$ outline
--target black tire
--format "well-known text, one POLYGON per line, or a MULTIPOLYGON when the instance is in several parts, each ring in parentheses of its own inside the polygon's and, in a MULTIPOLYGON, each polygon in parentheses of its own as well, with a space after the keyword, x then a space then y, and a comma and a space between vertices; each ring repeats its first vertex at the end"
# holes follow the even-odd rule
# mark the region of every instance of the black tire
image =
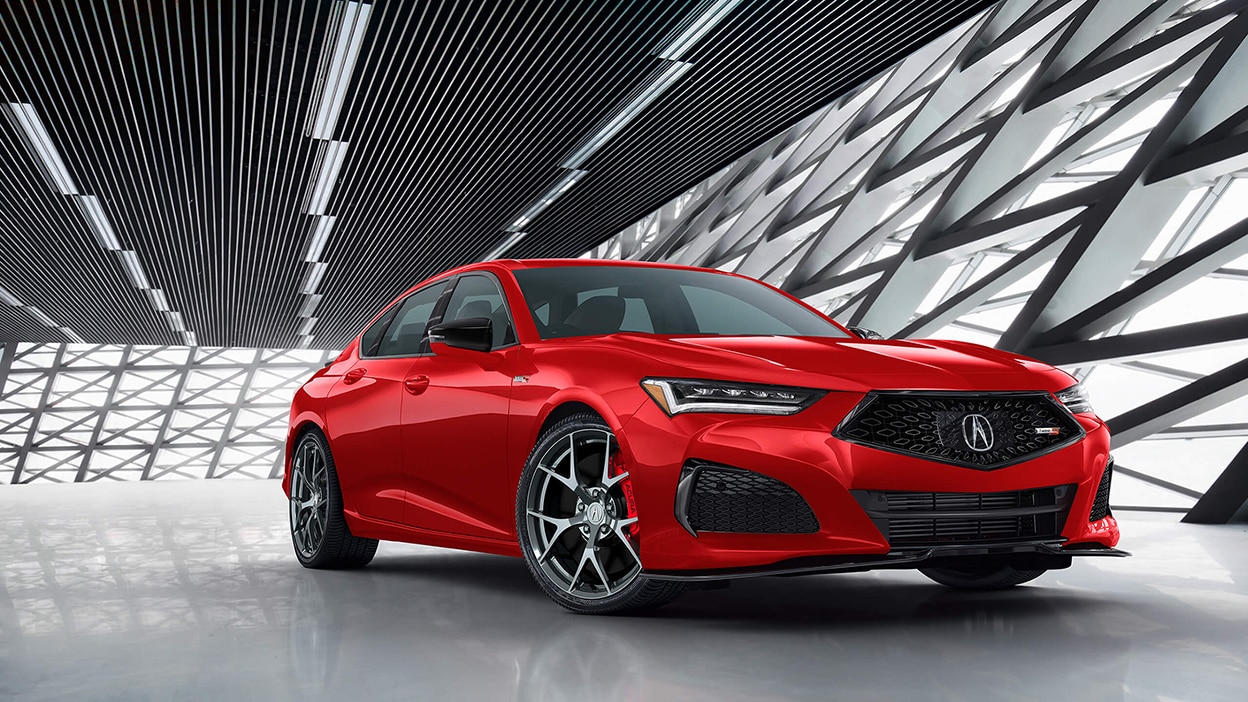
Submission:
MULTIPOLYGON (((671 602, 685 591, 683 583, 647 579, 642 573, 638 562, 636 574, 616 592, 592 599, 576 595, 561 587, 543 568, 530 532, 529 502, 530 490, 539 473, 539 462, 562 442, 575 441, 574 435, 583 432, 592 432, 612 437, 604 445, 609 452, 614 435, 601 417, 592 413, 580 413, 564 419, 553 426, 540 437, 527 461, 517 489, 516 506, 516 520, 518 539, 526 565, 537 584, 551 599, 568 610, 580 614, 627 614, 655 608, 671 602)), ((571 588, 575 588, 576 580, 574 575, 571 588)))
POLYGON ((351 569, 366 566, 373 559, 379 544, 378 540, 358 537, 352 535, 343 515, 341 494, 333 458, 326 438, 317 429, 309 429, 298 439, 291 461, 292 478, 291 493, 291 534, 296 556, 304 567, 316 569, 351 569), (318 474, 313 494, 321 494, 325 498, 324 527, 308 541, 309 549, 301 549, 296 527, 307 517, 296 517, 296 477, 296 461, 311 461, 314 456, 324 460, 323 480, 318 474))
POLYGON ((1025 570, 1019 569, 1007 564, 986 562, 981 564, 953 567, 937 567, 921 568, 920 572, 930 579, 942 585, 957 589, 980 590, 996 590, 1008 588, 1034 580, 1045 573, 1047 569, 1025 570))

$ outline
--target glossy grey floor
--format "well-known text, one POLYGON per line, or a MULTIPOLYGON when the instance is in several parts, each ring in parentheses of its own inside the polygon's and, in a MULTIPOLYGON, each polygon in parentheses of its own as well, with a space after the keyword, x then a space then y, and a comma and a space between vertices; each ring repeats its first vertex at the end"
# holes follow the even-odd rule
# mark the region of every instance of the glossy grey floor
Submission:
POLYGON ((1183 526, 1170 518, 1124 518, 1125 547, 1136 552, 1134 559, 1085 561, 1014 590, 980 595, 948 591, 909 571, 740 582, 729 590, 693 593, 645 618, 590 618, 567 614, 543 597, 519 560, 386 543, 370 568, 352 573, 302 570, 291 553, 283 503, 276 482, 216 482, 0 487, 0 699, 225 699, 618 700, 1033 699, 1248 700, 1248 528, 1183 526))

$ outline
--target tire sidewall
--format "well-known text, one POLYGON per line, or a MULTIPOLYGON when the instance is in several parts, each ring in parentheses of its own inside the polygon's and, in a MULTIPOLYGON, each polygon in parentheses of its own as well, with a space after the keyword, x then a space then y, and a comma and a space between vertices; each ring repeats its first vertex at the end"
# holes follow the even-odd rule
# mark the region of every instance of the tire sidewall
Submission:
MULTIPOLYGON (((317 565, 323 558, 329 531, 329 524, 335 514, 341 510, 341 499, 338 487, 333 457, 326 439, 318 430, 310 429, 304 433, 296 444, 295 455, 298 455, 299 450, 310 442, 317 445, 322 453, 326 464, 326 497, 327 503, 325 523, 319 542, 315 550, 311 556, 305 557, 297 547, 294 550, 299 561, 306 566, 317 565)), ((290 523, 290 529, 293 545, 294 531, 294 524, 290 523)))
MULTIPOLYGON (((528 457, 517 488, 516 503, 516 524, 518 540, 524 561, 534 579, 547 595, 563 606, 574 611, 585 613, 610 612, 628 607, 631 601, 645 587, 646 579, 640 572, 629 584, 610 596, 596 599, 587 599, 568 593, 551 581, 538 564, 530 542, 527 515, 527 501, 529 488, 537 473, 537 464, 544 455, 559 442, 567 439, 569 433, 586 429, 596 429, 616 434, 605 421, 595 415, 584 413, 571 416, 557 423, 544 433, 528 457)), ((617 445, 623 450, 617 436, 617 445)))

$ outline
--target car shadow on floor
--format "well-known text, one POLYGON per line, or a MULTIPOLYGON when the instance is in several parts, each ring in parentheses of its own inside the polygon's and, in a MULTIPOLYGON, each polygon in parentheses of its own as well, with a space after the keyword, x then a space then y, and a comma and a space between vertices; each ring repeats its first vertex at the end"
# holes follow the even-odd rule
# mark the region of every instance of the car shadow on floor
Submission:
MULTIPOLYGON (((894 571, 885 573, 753 578, 733 581, 727 589, 692 590, 673 603, 660 609, 631 615, 627 619, 698 621, 742 628, 763 628, 875 627, 885 623, 912 625, 917 621, 941 622, 1007 620, 1014 622, 1053 616, 1057 611, 1074 616, 1107 603, 1107 596, 1045 583, 1043 578, 1030 584, 999 591, 957 591, 927 581, 916 572, 894 571)), ((380 556, 367 569, 377 587, 436 591, 465 590, 521 600, 526 604, 548 604, 521 559, 465 552, 437 552, 380 556)), ((548 603, 553 611, 562 611, 553 603, 548 603)))

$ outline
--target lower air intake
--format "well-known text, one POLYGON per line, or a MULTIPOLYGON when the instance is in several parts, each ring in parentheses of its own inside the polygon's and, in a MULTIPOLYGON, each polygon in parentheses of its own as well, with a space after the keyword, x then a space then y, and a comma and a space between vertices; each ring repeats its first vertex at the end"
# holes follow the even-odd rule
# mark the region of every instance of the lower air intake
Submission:
POLYGON ((676 514, 679 521, 692 533, 711 532, 783 534, 803 534, 818 532, 819 524, 808 503, 794 490, 783 482, 752 471, 704 463, 690 463, 683 469, 677 496, 676 514))
POLYGON ((991 493, 932 493, 856 490, 851 493, 892 546, 923 546, 1041 540, 1059 537, 1075 493, 1074 484, 1026 490, 991 493))
POLYGON ((1112 458, 1107 464, 1103 473, 1094 501, 1089 518, 1090 523, 1103 519, 1111 514, 1109 503, 1113 468, 1112 458))

